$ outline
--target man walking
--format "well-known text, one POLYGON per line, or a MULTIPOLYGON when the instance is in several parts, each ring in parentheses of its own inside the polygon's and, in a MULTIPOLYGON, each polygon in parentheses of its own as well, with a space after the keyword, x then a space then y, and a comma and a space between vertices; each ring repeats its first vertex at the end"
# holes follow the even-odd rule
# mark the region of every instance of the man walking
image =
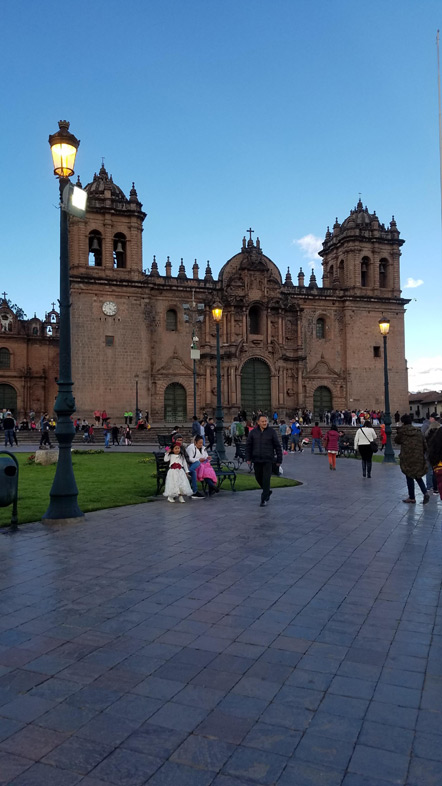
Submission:
POLYGON ((314 453, 315 444, 318 447, 321 454, 323 452, 321 442, 323 435, 321 428, 319 427, 319 423, 320 422, 316 421, 314 427, 312 427, 311 433, 312 443, 311 448, 311 452, 314 453))
POLYGON ((15 425, 15 421, 10 411, 7 411, 3 419, 3 423, 5 442, 5 447, 7 447, 9 443, 12 447, 13 445, 15 425))
POLYGON ((276 455, 276 465, 279 466, 282 462, 282 452, 281 445, 273 428, 269 428, 267 416, 261 414, 258 419, 256 428, 252 429, 249 433, 246 445, 246 459, 248 463, 253 462, 254 465, 255 477, 262 490, 260 507, 267 506, 271 493, 270 484, 272 469, 272 465, 275 461, 275 453, 276 455))
POLYGON ((41 428, 41 437, 39 447, 41 449, 43 445, 47 445, 50 450, 52 447, 50 440, 50 427, 49 418, 46 412, 43 416, 43 420, 41 428))

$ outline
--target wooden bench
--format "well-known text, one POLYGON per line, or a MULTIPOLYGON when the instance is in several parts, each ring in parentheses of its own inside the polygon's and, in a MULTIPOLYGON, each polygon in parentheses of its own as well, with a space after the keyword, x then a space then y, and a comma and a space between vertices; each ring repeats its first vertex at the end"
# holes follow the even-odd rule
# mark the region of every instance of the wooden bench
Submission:
MULTIPOLYGON (((211 459, 211 464, 217 477, 217 488, 220 488, 226 479, 230 482, 231 491, 235 491, 236 474, 233 462, 229 461, 221 461, 216 454, 212 454, 211 459)), ((202 488, 206 492, 208 489, 207 478, 201 481, 202 488)))
POLYGON ((158 443, 158 447, 161 448, 171 447, 172 445, 172 437, 169 435, 163 435, 159 434, 157 435, 158 443))
POLYGON ((156 491, 156 495, 160 494, 164 491, 167 472, 169 467, 169 463, 165 462, 164 458, 165 454, 162 452, 154 452, 153 454, 155 458, 156 466, 156 471, 153 477, 156 478, 157 484, 156 491))

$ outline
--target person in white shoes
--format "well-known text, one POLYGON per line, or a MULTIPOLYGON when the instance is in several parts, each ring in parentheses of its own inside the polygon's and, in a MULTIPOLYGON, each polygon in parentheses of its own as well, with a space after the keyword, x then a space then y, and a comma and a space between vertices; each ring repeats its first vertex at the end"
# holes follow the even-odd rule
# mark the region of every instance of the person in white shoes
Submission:
POLYGON ((356 433, 354 441, 354 448, 359 451, 362 461, 362 471, 363 477, 371 478, 373 449, 372 451, 372 442, 376 441, 377 437, 375 430, 371 427, 371 420, 365 419, 364 425, 359 427, 356 433))
POLYGON ((191 497, 193 493, 187 476, 188 470, 188 466, 184 450, 179 444, 174 444, 169 453, 165 454, 164 461, 169 463, 169 468, 166 476, 164 496, 166 496, 169 502, 174 503, 177 498, 179 502, 185 503, 184 496, 191 497))

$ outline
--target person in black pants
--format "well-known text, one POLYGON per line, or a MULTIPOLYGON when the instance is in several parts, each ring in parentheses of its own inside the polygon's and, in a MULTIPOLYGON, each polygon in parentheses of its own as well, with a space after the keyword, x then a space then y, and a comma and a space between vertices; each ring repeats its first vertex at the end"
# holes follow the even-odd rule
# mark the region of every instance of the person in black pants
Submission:
POLYGON ((248 437, 246 445, 246 459, 249 465, 252 461, 254 465, 255 477, 262 490, 260 507, 267 506, 271 493, 270 486, 272 467, 274 461, 278 467, 282 462, 282 451, 280 442, 273 428, 269 428, 267 416, 261 414, 258 418, 256 428, 250 431, 248 437))

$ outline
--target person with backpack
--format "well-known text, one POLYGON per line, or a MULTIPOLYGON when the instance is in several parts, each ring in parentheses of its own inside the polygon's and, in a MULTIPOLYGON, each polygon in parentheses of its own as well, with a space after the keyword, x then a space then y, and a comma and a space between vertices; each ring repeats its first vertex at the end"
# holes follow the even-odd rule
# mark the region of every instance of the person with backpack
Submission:
POLYGON ((237 439, 238 437, 241 442, 245 432, 245 430, 244 425, 242 421, 238 421, 236 425, 236 433, 235 435, 237 439))
POLYGON ((300 453, 303 450, 300 444, 301 428, 298 420, 293 420, 291 423, 291 429, 290 446, 291 452, 296 452, 297 447, 300 453))

